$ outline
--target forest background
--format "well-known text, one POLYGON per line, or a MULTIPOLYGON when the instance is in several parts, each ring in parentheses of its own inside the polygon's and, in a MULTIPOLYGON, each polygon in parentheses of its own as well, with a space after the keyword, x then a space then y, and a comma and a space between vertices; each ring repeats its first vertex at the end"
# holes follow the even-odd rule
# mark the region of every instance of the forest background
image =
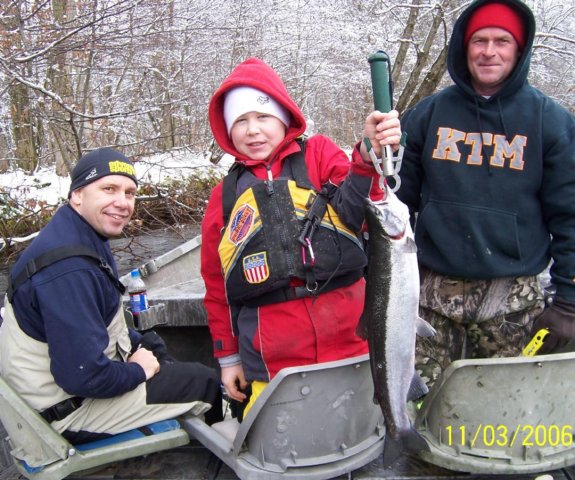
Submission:
MULTIPOLYGON (((252 55, 261 58, 277 70, 316 132, 328 135, 344 148, 352 146, 361 134, 363 119, 373 107, 368 55, 383 49, 391 58, 394 89, 393 104, 401 112, 451 82, 446 72, 447 45, 454 21, 469 2, 460 0, 215 0, 0 0, 0 173, 21 170, 32 176, 42 168, 53 168, 58 175, 67 176, 82 153, 100 146, 114 146, 136 160, 167 152, 183 152, 191 157, 201 155, 216 163, 222 154, 214 144, 207 120, 207 106, 212 93, 235 66, 252 55)), ((538 21, 529 82, 574 113, 575 107, 575 0, 527 0, 538 21)), ((208 192, 217 178, 203 174, 190 177, 184 184, 163 186, 163 197, 157 185, 144 185, 140 194, 177 201, 168 216, 177 221, 180 214, 194 222, 200 219, 208 192), (164 195, 170 188, 180 193, 164 195)), ((48 219, 55 207, 28 198, 25 205, 6 187, 0 186, 0 234, 2 238, 26 233, 48 219)), ((167 214, 150 211, 151 216, 167 214)))

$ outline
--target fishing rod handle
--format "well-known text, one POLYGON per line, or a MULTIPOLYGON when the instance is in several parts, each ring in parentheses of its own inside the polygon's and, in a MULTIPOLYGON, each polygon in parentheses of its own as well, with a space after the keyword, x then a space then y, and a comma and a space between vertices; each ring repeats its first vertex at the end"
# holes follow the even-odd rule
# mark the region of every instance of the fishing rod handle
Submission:
POLYGON ((392 90, 390 74, 391 72, 389 56, 383 51, 379 50, 368 57, 368 61, 370 65, 370 69, 374 102, 375 109, 385 113, 389 112, 392 108, 392 90))
MULTIPOLYGON (((374 105, 375 109, 383 113, 389 112, 392 108, 392 93, 390 59, 388 55, 384 51, 380 50, 367 57, 370 67, 374 105)), ((392 151, 390 146, 385 146, 385 152, 382 156, 382 164, 383 176, 389 176, 393 175, 392 151)))

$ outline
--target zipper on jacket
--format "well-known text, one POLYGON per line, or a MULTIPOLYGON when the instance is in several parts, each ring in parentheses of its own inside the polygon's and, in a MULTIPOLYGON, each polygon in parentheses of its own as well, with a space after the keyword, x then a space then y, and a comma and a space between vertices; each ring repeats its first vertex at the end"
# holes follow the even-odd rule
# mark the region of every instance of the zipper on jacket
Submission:
MULTIPOLYGON (((283 219, 280 207, 278 204, 278 199, 277 195, 274 195, 275 191, 273 184, 273 176, 271 170, 271 166, 266 166, 268 179, 266 182, 267 192, 273 202, 274 210, 273 208, 275 218, 278 223, 283 225, 283 219)), ((288 238, 285 234, 287 230, 285 227, 280 230, 280 240, 282 244, 283 250, 286 254, 285 255, 288 268, 293 276, 295 273, 295 266, 293 260, 293 252, 290 254, 288 238)))
POLYGON ((273 177, 270 166, 266 166, 268 180, 266 182, 267 192, 270 196, 274 194, 273 177))

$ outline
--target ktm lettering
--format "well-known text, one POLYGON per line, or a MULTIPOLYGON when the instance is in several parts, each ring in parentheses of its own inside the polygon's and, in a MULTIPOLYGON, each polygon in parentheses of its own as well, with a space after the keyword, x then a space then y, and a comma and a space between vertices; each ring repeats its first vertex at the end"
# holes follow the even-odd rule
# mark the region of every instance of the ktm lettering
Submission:
POLYGON ((462 161, 461 145, 467 145, 469 152, 464 160, 469 165, 481 165, 483 161, 483 153, 490 154, 489 160, 490 166, 505 168, 507 159, 509 168, 515 170, 523 170, 524 166, 523 156, 528 137, 517 135, 509 143, 504 135, 496 135, 489 133, 467 133, 448 128, 438 128, 437 139, 437 145, 432 154, 434 159, 458 162, 462 161))

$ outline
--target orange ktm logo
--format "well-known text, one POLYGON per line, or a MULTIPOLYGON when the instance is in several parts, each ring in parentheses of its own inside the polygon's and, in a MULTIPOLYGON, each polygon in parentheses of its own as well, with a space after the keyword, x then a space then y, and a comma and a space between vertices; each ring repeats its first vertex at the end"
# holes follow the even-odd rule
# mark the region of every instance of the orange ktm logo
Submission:
POLYGON ((504 135, 486 133, 464 132, 449 128, 439 127, 437 134, 437 143, 432 155, 435 160, 445 160, 459 163, 463 161, 468 165, 483 165, 483 149, 488 155, 489 166, 503 168, 507 166, 511 169, 520 171, 524 170, 524 151, 527 144, 527 137, 520 135, 515 135, 509 143, 504 135), (463 158, 460 148, 461 144, 470 147, 470 153, 463 158))

